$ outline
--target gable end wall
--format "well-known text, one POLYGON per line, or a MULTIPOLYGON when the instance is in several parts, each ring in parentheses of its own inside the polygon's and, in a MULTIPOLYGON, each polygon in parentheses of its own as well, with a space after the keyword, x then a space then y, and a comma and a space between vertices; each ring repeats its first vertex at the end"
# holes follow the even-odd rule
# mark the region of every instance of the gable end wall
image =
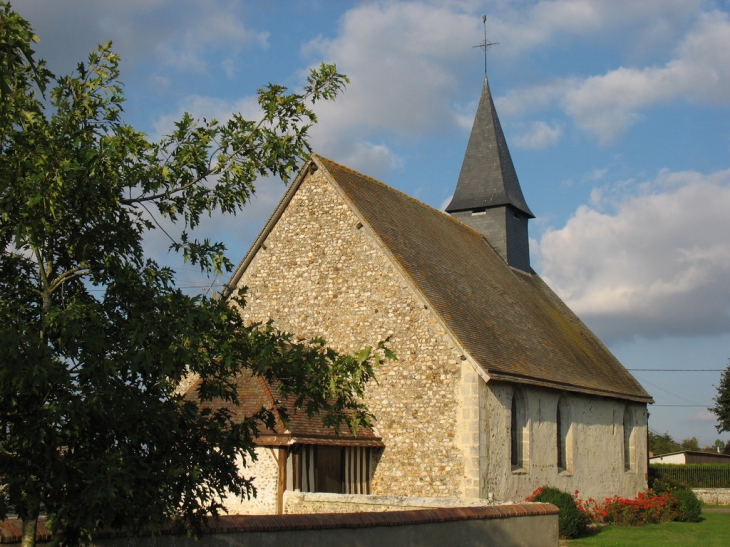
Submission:
POLYGON ((372 493, 432 497, 478 496, 479 470, 479 406, 475 372, 462 379, 463 360, 460 353, 438 320, 387 256, 367 226, 358 226, 359 220, 320 169, 305 179, 260 249, 250 263, 239 284, 248 287, 247 306, 241 313, 247 321, 265 321, 272 317, 277 327, 305 338, 322 336, 337 350, 351 353, 391 336, 388 345, 398 356, 398 361, 387 363, 376 371, 377 381, 368 385, 366 402, 376 418, 375 428, 387 447, 375 457, 372 493), (472 476, 469 489, 464 481, 467 471, 472 476))

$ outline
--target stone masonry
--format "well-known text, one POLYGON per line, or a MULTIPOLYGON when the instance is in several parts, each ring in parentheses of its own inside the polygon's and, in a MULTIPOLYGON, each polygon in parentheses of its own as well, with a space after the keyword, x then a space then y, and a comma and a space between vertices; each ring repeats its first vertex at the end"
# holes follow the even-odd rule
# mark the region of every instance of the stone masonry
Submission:
POLYGON ((390 337, 387 346, 397 354, 398 361, 388 362, 376 371, 377 381, 368 385, 366 402, 376 418, 375 429, 387 447, 376 458, 372 494, 404 495, 432 497, 476 497, 479 493, 479 404, 477 376, 439 320, 405 277, 388 258, 384 249, 320 171, 307 176, 242 277, 239 285, 248 287, 247 306, 241 311, 245 320, 265 322, 271 317, 277 327, 305 338, 322 336, 337 350, 351 353, 390 337))

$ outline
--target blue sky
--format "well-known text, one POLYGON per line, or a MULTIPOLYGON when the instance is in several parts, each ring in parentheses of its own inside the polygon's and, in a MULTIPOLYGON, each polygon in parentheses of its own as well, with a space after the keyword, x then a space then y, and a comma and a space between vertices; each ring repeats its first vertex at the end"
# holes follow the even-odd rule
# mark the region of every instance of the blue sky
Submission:
MULTIPOLYGON (((489 81, 526 200, 537 218, 530 225, 533 266, 629 368, 692 369, 688 372, 633 372, 657 402, 651 408, 650 428, 679 440, 695 436, 704 444, 730 439, 730 433, 716 434, 714 415, 707 412, 721 374, 698 369, 725 369, 730 352, 730 8, 724 0, 645 0, 625 3, 612 0, 375 1, 91 0, 16 0, 12 5, 31 22, 42 40, 37 49, 55 72, 69 72, 99 43, 111 40, 120 56, 127 97, 126 120, 154 137, 166 133, 182 112, 221 119, 236 111, 256 119, 255 90, 268 82, 300 87, 308 66, 333 61, 352 81, 338 101, 319 107, 320 123, 312 132, 314 151, 379 179, 439 209, 453 193, 484 75, 482 51, 471 48, 483 40, 482 14, 487 14, 489 40, 500 43, 489 50, 489 81)), ((233 261, 239 261, 285 189, 280 181, 260 181, 256 199, 236 219, 211 218, 202 228, 228 244, 233 261)), ((222 280, 202 280, 183 265, 180 283, 195 291, 222 280)), ((162 261, 170 260, 163 237, 152 236, 147 248, 162 261)))

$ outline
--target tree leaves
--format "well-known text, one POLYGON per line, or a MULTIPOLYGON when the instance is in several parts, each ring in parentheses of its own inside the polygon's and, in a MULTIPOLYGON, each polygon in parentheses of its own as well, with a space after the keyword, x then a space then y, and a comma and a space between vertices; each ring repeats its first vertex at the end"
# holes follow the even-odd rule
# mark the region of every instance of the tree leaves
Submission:
POLYGON ((714 398, 715 406, 707 409, 717 415, 718 423, 716 426, 718 433, 730 431, 730 363, 727 369, 722 373, 720 383, 717 387, 717 396, 714 398))
MULTIPOLYGON (((271 84, 258 92, 263 118, 255 122, 234 114, 225 124, 182 116, 172 134, 155 143, 123 121, 123 90, 119 80, 118 58, 105 43, 69 76, 55 77, 34 59, 30 45, 36 40, 28 23, 0 1, 0 248, 0 517, 12 508, 32 531, 41 502, 58 543, 75 546, 102 525, 133 530, 175 521, 193 533, 199 532, 204 515, 218 513, 222 494, 249 496, 255 492, 251 478, 243 475, 238 463, 251 461, 259 428, 273 425, 271 410, 236 419, 226 408, 200 404, 216 400, 238 403, 235 379, 246 370, 277 386, 284 399, 277 409, 284 418, 288 409, 303 409, 310 417, 321 412, 326 425, 356 429, 372 421, 361 397, 380 360, 395 357, 382 344, 351 356, 337 354, 320 339, 303 342, 269 324, 246 325, 229 302, 184 294, 176 285, 174 272, 146 256, 142 244, 145 234, 161 227, 160 216, 172 222, 170 247, 207 273, 232 270, 222 243, 194 237, 202 215, 239 212, 250 199, 259 176, 277 176, 287 181, 308 152, 307 130, 317 119, 310 105, 319 100, 334 100, 348 80, 329 64, 312 71, 301 93, 271 84), (185 397, 175 390, 188 373, 200 377, 197 390, 185 397), (40 99, 50 89, 47 103, 40 99)), ((245 306, 244 295, 232 295, 238 306, 245 306)))

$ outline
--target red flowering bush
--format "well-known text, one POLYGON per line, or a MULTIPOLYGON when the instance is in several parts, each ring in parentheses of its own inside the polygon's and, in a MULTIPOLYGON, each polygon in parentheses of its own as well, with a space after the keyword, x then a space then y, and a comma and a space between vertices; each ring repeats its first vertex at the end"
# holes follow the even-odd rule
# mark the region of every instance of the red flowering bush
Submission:
MULTIPOLYGON (((576 490, 572 496, 578 509, 583 516, 583 526, 590 523, 608 523, 620 526, 639 526, 649 523, 669 522, 680 519, 679 503, 676 497, 670 492, 656 494, 650 490, 638 493, 635 499, 622 498, 618 496, 607 498, 601 504, 591 497, 585 500, 579 498, 579 491, 576 490)), ((544 487, 536 489, 526 501, 549 501, 542 498, 544 487)))
POLYGON ((635 499, 622 498, 618 496, 605 499, 602 505, 591 499, 586 502, 579 501, 578 507, 592 517, 593 522, 602 522, 614 524, 620 526, 638 526, 650 523, 670 522, 676 520, 678 516, 678 500, 670 493, 655 494, 650 490, 638 493, 635 499))
POLYGON ((635 499, 627 499, 616 496, 605 500, 603 507, 606 512, 605 522, 611 523, 621 526, 637 526, 649 523, 669 522, 677 519, 678 513, 678 503, 676 498, 669 492, 657 495, 650 490, 640 492, 635 499))
POLYGON ((605 508, 600 505, 594 498, 588 498, 584 500, 578 497, 580 491, 576 490, 573 496, 579 510, 585 515, 588 522, 591 523, 599 523, 604 521, 608 514, 605 508))

